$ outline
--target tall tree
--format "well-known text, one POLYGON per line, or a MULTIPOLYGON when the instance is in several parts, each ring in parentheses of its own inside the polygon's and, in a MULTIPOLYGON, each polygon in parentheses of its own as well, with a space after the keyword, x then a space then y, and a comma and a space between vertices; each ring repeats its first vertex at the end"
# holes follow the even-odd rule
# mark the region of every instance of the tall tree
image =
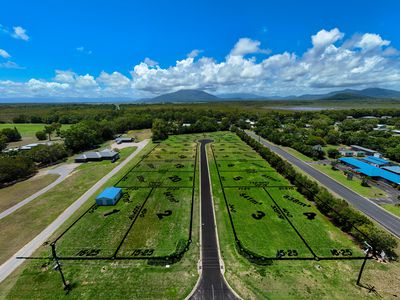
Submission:
POLYGON ((164 140, 168 138, 168 123, 161 119, 156 119, 153 121, 152 130, 152 140, 155 141, 164 140))
POLYGON ((0 134, 0 152, 6 148, 7 146, 7 141, 8 141, 6 136, 2 134, 0 134))

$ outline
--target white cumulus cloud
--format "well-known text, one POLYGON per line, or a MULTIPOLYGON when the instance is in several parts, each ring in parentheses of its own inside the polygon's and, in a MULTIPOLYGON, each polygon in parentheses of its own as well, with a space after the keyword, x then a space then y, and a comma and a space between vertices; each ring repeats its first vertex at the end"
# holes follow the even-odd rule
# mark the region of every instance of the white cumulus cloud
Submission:
POLYGON ((241 38, 235 45, 230 54, 233 56, 243 56, 247 54, 261 53, 268 54, 270 51, 267 49, 261 49, 259 46, 261 45, 260 41, 254 40, 247 38, 241 38))
POLYGON ((0 57, 6 58, 6 59, 11 57, 9 53, 6 51, 2 49, 0 49, 0 57))
POLYGON ((16 27, 13 27, 14 32, 13 30, 12 36, 17 39, 22 39, 20 40, 28 41, 30 38, 27 34, 25 29, 23 27, 19 26, 14 26, 16 27))
POLYGON ((335 28, 329 31, 328 31, 324 29, 320 31, 316 34, 312 36, 312 43, 314 48, 323 48, 333 44, 344 37, 344 33, 340 32, 338 28, 335 28))
POLYGON ((80 53, 84 54, 89 55, 93 53, 92 50, 89 50, 87 49, 83 46, 78 46, 80 47, 76 47, 75 50, 79 53, 80 53))
POLYGON ((23 67, 12 61, 7 61, 3 63, 0 63, 0 68, 9 69, 25 69, 25 67, 23 67))
POLYGON ((187 57, 194 58, 198 56, 199 54, 203 52, 203 50, 195 49, 193 50, 189 53, 188 52, 187 57))
POLYGON ((383 40, 380 35, 377 34, 367 33, 363 35, 362 35, 361 39, 356 43, 356 45, 363 49, 371 49, 384 46, 388 46, 390 43, 391 42, 387 40, 383 40))
POLYGON ((146 57, 143 62, 147 65, 151 67, 153 67, 159 64, 158 63, 158 62, 147 57, 146 57))
POLYGON ((71 97, 147 97, 182 89, 200 89, 215 93, 247 92, 268 96, 326 92, 345 87, 360 88, 375 86, 400 89, 400 52, 387 40, 375 33, 356 34, 346 40, 344 34, 337 28, 323 29, 311 36, 310 48, 303 53, 284 52, 270 54, 260 41, 244 38, 238 40, 227 53, 224 59, 218 61, 211 57, 203 56, 200 50, 194 50, 185 57, 166 67, 162 67, 154 60, 147 58, 134 66, 129 75, 116 71, 109 73, 102 71, 99 75, 87 74, 78 74, 71 70, 56 70, 54 78, 49 81, 32 79, 27 82, 0 81, 0 91, 5 97, 22 96, 36 96, 41 95, 71 97))

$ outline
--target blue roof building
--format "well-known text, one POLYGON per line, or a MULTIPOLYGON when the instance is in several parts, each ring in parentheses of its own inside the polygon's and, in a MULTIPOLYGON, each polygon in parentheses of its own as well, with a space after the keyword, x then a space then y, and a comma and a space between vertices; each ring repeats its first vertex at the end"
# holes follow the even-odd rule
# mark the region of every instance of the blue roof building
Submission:
POLYGON ((384 179, 392 183, 399 184, 400 184, 400 175, 393 173, 364 162, 355 158, 343 157, 344 158, 339 158, 339 162, 340 161, 347 164, 351 166, 358 172, 367 176, 374 177, 376 177, 384 179))
POLYGON ((390 162, 384 159, 378 157, 372 156, 368 156, 362 159, 367 162, 375 165, 380 167, 381 166, 387 165, 391 163, 390 162))
POLYGON ((120 188, 112 187, 108 187, 96 197, 96 201, 97 205, 105 206, 106 205, 115 205, 121 197, 122 195, 122 189, 120 188))
POLYGON ((398 165, 394 166, 386 166, 382 168, 393 173, 400 174, 400 166, 396 166, 398 165))

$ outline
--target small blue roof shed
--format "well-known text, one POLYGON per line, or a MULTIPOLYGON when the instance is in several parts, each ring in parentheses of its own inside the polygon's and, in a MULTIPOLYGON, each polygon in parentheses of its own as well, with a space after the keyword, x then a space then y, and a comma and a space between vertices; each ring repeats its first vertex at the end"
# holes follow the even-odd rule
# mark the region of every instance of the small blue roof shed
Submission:
POLYGON ((121 197, 122 195, 122 189, 120 188, 112 187, 108 187, 96 197, 96 201, 97 205, 102 205, 100 206, 109 205, 115 205, 121 197))

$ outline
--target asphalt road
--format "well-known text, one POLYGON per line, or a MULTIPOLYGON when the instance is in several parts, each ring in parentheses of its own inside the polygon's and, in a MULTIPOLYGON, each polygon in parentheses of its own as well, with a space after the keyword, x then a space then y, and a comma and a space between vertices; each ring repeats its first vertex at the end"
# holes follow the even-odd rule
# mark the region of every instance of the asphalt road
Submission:
POLYGON ((103 185, 118 172, 136 156, 140 153, 140 151, 148 144, 148 140, 141 141, 143 142, 132 144, 138 148, 122 162, 97 182, 77 200, 70 206, 55 220, 29 243, 27 244, 4 263, 0 267, 0 283, 15 270, 19 266, 24 262, 24 259, 17 259, 17 257, 28 257, 32 255, 36 249, 38 249, 42 244, 46 242, 51 235, 69 218, 103 185))
POLYGON ((201 220, 202 224, 201 231, 201 277, 196 289, 190 298, 194 300, 229 299, 238 299, 228 286, 223 276, 220 261, 216 230, 216 226, 214 216, 214 211, 211 192, 209 171, 205 146, 212 140, 201 140, 200 153, 200 171, 201 205, 201 220))
MULTIPOLYGON (((298 167, 335 193, 347 201, 355 207, 379 223, 390 232, 400 238, 400 218, 397 217, 390 213, 371 201, 339 183, 328 176, 315 169, 303 161, 297 158, 280 148, 275 146, 261 138, 260 142, 271 150, 278 154, 293 164, 298 167)), ((257 140, 259 140, 259 136, 250 131, 246 131, 246 133, 257 140)))
POLYGON ((73 163, 71 164, 67 164, 61 165, 53 169, 51 169, 45 172, 45 174, 58 174, 61 176, 47 186, 35 193, 30 196, 19 202, 13 206, 0 213, 0 219, 1 219, 7 216, 35 199, 48 191, 59 184, 67 178, 68 176, 79 164, 73 163))

